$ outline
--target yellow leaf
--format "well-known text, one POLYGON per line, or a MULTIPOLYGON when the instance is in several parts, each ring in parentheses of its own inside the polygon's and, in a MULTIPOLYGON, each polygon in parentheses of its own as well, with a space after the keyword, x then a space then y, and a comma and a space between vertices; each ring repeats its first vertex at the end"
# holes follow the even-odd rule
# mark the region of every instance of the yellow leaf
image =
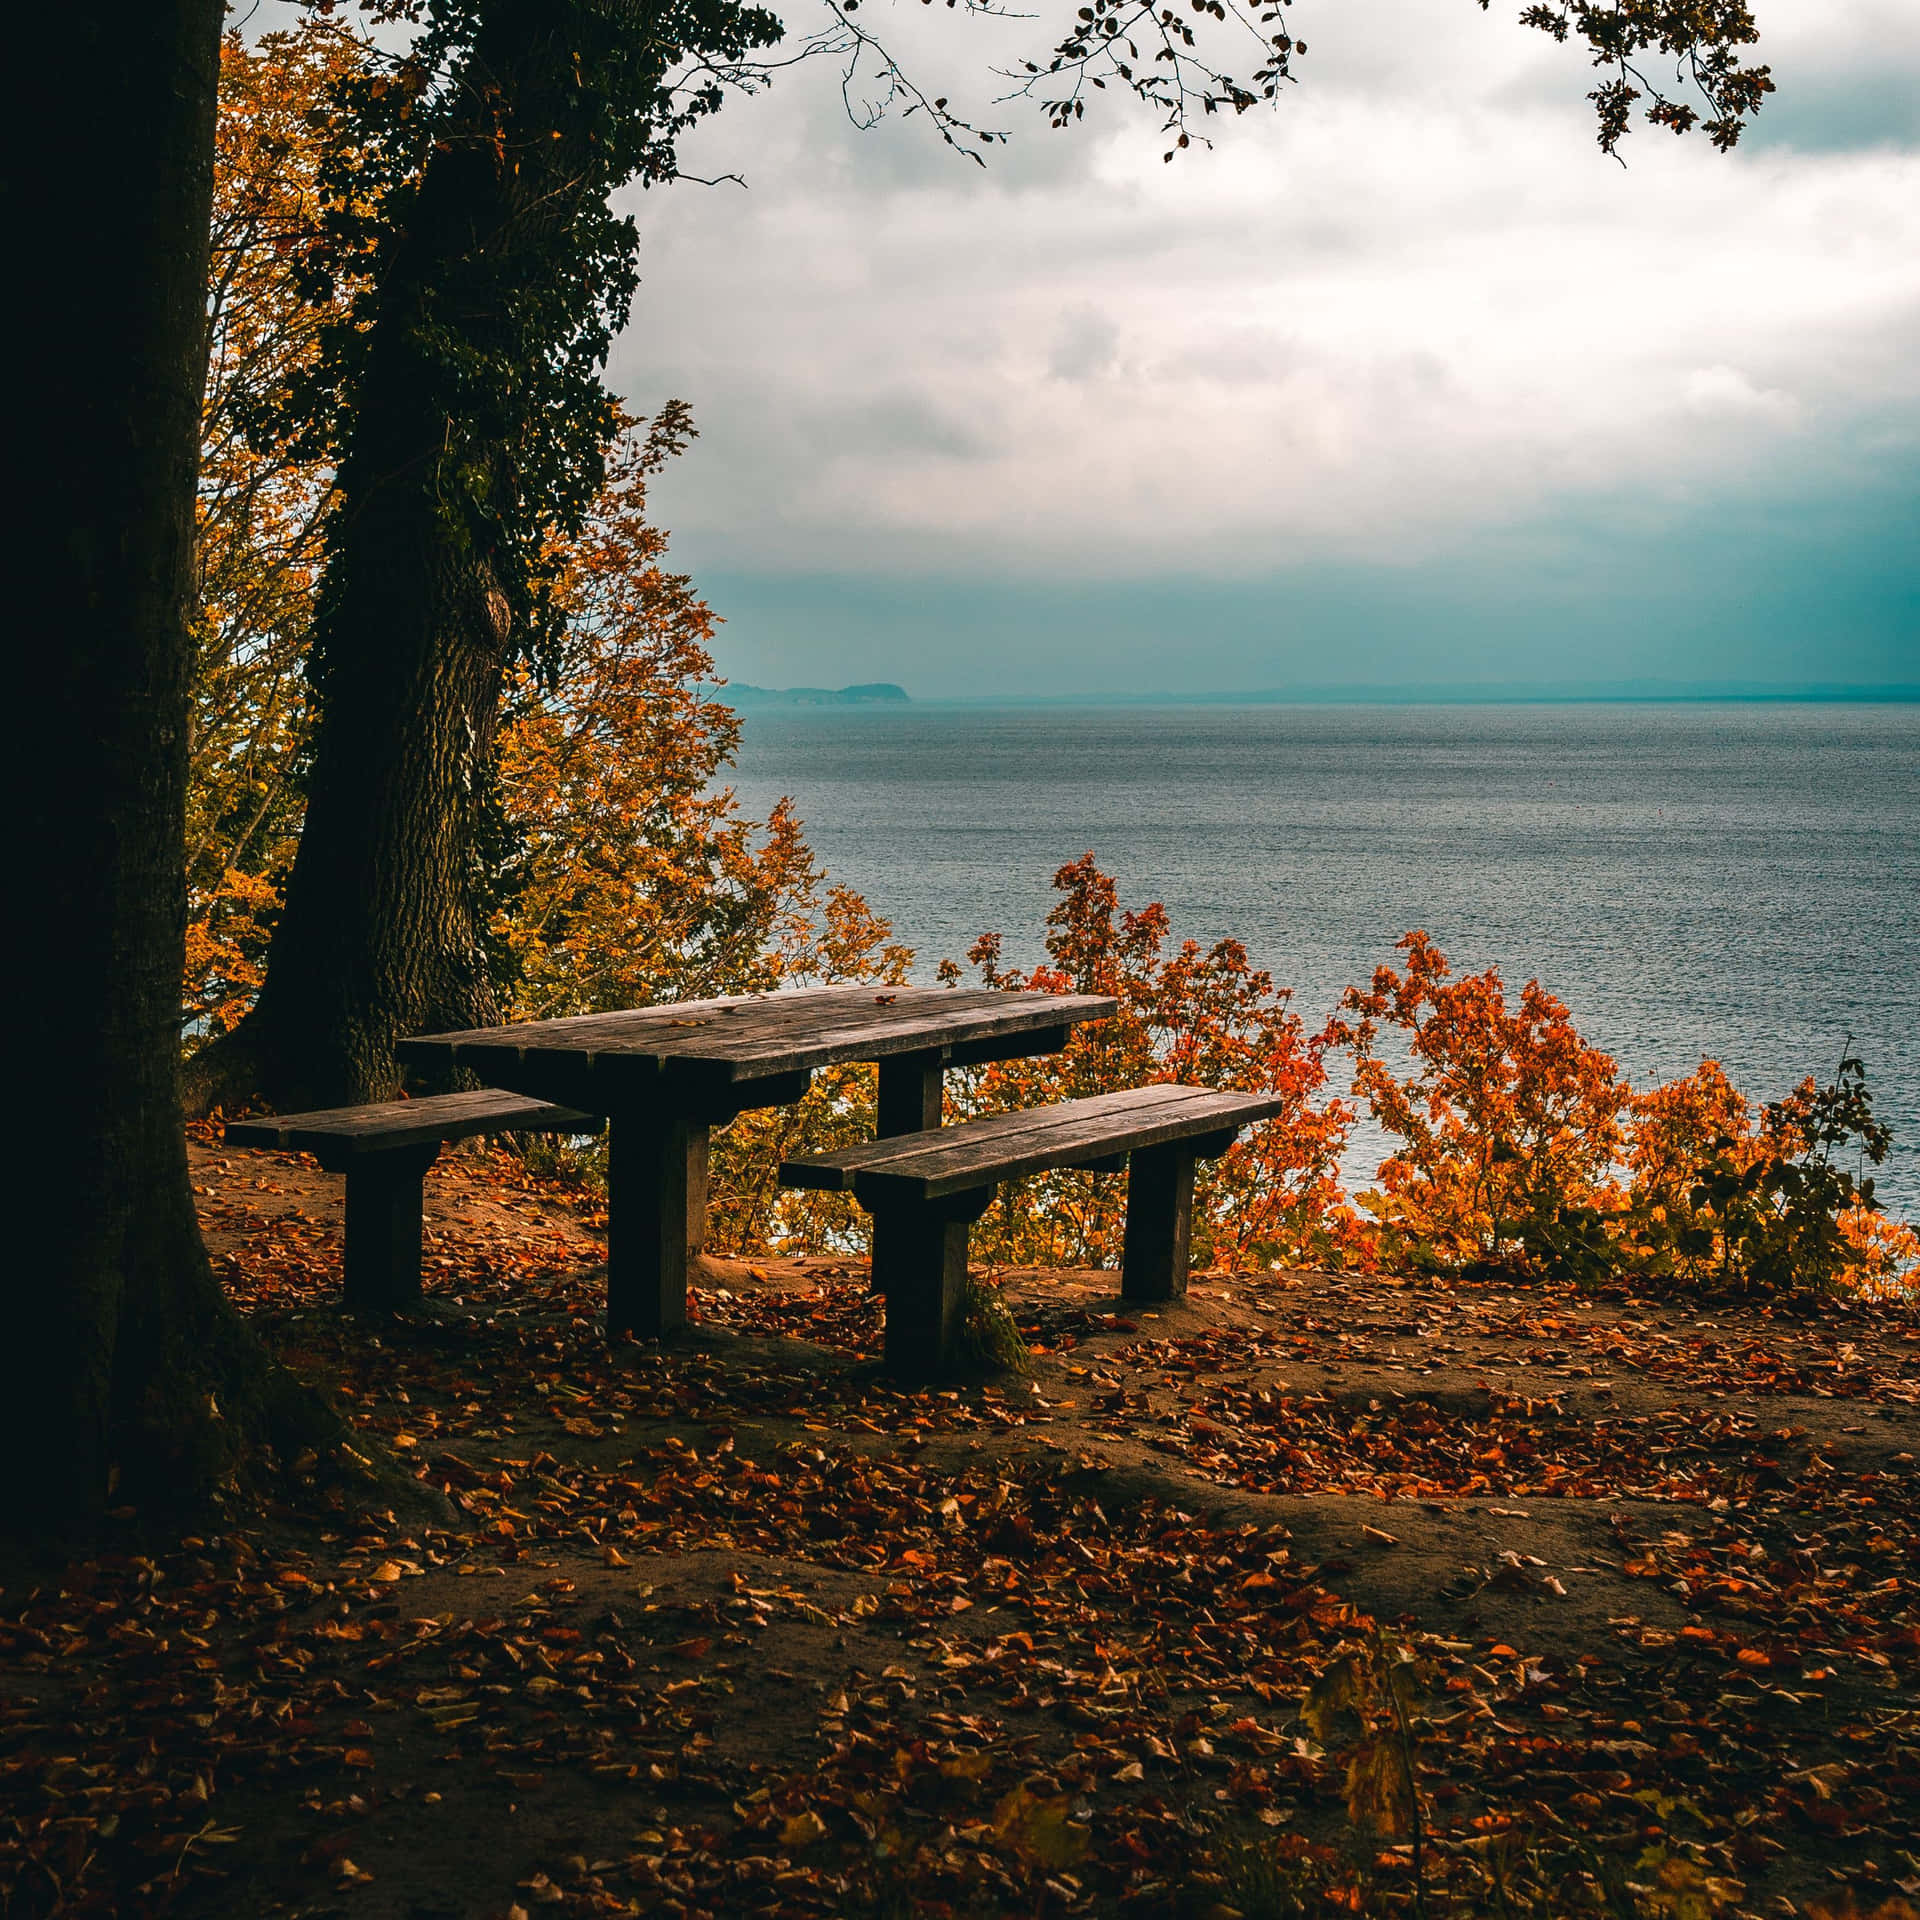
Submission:
POLYGON ((1331 1664, 1314 1684, 1303 1700, 1301 1716, 1319 1741, 1324 1743, 1332 1738, 1337 1719, 1342 1711, 1356 1706, 1361 1696, 1361 1684, 1356 1663, 1351 1655, 1331 1664))
POLYGON ((1022 1784, 1004 1798, 995 1812, 995 1832, 1000 1841, 1036 1864, 1054 1870, 1073 1867, 1085 1858, 1090 1844, 1089 1830, 1070 1822, 1071 1799, 1067 1796, 1037 1797, 1022 1784))
POLYGON ((1363 1743, 1350 1758, 1345 1789, 1349 1815, 1356 1826, 1368 1827, 1386 1837, 1396 1839, 1412 1832, 1413 1802, 1401 1753, 1392 1738, 1381 1737, 1363 1743))
POLYGON ((827 1829, 825 1822, 817 1812, 807 1809, 788 1818, 781 1828, 780 1843, 784 1848, 801 1849, 814 1845, 826 1837, 827 1829))

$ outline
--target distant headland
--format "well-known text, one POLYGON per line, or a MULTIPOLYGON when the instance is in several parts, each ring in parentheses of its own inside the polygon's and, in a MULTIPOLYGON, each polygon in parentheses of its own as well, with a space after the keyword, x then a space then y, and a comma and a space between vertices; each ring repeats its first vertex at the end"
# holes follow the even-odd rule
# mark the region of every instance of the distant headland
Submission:
POLYGON ((854 706, 909 703, 909 696, 904 689, 894 683, 865 683, 834 689, 811 687, 772 689, 739 682, 730 682, 722 686, 702 690, 727 704, 738 708, 769 706, 854 706))

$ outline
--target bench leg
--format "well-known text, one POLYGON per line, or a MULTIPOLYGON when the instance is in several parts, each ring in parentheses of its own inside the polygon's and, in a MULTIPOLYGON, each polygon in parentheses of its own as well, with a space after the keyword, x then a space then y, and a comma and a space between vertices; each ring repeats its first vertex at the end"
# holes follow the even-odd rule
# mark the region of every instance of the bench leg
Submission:
POLYGON ((706 1124, 677 1114, 617 1117, 609 1129, 608 1338, 627 1331, 643 1338, 658 1338, 685 1325, 690 1235, 704 1232, 708 1131, 706 1124))
MULTIPOLYGON (((880 1060, 876 1121, 876 1138, 890 1138, 907 1133, 938 1129, 943 1119, 943 1073, 939 1053, 914 1053, 887 1057, 880 1060)), ((879 1228, 876 1220, 874 1257, 871 1266, 870 1292, 886 1292, 885 1270, 879 1251, 879 1228)))
POLYGON ((423 1175, 438 1156, 438 1145, 355 1156, 346 1171, 343 1279, 346 1305, 358 1311, 389 1312, 418 1303, 421 1293, 423 1175))
POLYGON ((875 1214, 873 1222, 874 1287, 887 1295, 885 1327, 885 1367, 890 1376, 915 1385, 945 1378, 952 1369, 964 1316, 969 1228, 991 1199, 991 1188, 924 1205, 890 1208, 875 1214))
POLYGON ((1166 1301, 1184 1297, 1187 1287, 1196 1152, 1192 1142, 1179 1142, 1138 1150, 1131 1155, 1123 1252, 1122 1295, 1131 1301, 1166 1301))

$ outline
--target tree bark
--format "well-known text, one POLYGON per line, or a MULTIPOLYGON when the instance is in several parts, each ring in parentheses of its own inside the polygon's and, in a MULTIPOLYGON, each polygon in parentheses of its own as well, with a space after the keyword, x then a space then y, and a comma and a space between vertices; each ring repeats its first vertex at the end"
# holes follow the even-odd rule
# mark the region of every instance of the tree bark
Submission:
POLYGON ((182 860, 191 649, 188 631, 221 0, 114 0, 21 25, 58 43, 8 60, 4 210, 30 294, 21 304, 36 337, 15 352, 18 510, 9 523, 14 711, 22 736, 7 759, 10 835, 28 971, 13 996, 12 1088, 26 1124, 14 1147, 15 1198, 0 1289, 8 1318, 0 1355, 1 1511, 13 1527, 55 1531, 118 1499, 195 1495, 244 1465, 257 1438, 303 1404, 221 1296, 199 1237, 180 1116, 178 1074, 185 903, 182 860))
POLYGON ((393 1042, 410 1032, 491 1024, 497 1013, 483 942, 480 834, 508 634, 504 607, 484 565, 444 551, 417 460, 402 457, 346 497, 352 523, 337 547, 324 636, 328 660, 307 813, 260 1003, 235 1036, 252 1054, 252 1079, 283 1111, 388 1098, 398 1085, 393 1042))

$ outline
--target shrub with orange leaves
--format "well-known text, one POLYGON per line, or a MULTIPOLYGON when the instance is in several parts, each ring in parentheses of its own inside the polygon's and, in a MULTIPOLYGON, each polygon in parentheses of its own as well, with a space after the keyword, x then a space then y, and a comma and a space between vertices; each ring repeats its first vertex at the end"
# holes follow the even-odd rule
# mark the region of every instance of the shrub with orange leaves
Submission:
POLYGON ((1705 1106, 1719 1109, 1720 1127, 1710 1140, 1683 1129, 1691 1151, 1661 1180, 1637 1167, 1628 1202, 1608 1225, 1616 1267, 1644 1280, 1677 1282, 1693 1288, 1772 1295, 1844 1291, 1872 1299, 1911 1292, 1914 1236, 1879 1212, 1864 1164, 1884 1161, 1892 1135, 1872 1114, 1864 1067, 1848 1043, 1834 1080, 1823 1089, 1811 1076, 1781 1100, 1766 1105, 1757 1128, 1744 1126, 1744 1107, 1712 1089, 1705 1106), (1850 1149, 1857 1155, 1854 1168, 1841 1163, 1850 1149))
MULTIPOLYGON (((1226 939, 1207 949, 1188 939, 1169 953, 1170 921, 1162 904, 1122 910, 1114 883, 1089 854, 1058 869, 1053 883, 1061 897, 1047 918, 1046 961, 1029 972, 1003 967, 1001 935, 985 933, 968 954, 980 982, 1000 989, 1111 994, 1121 1002, 1114 1018, 1077 1027, 1064 1053, 1001 1063, 949 1075, 949 1108, 954 1117, 1001 1111, 1161 1080, 1280 1093, 1288 1103, 1282 1116, 1249 1132, 1220 1160, 1202 1164, 1196 1182, 1192 1253, 1197 1266, 1259 1267, 1342 1262, 1363 1256, 1365 1241, 1339 1189, 1336 1168, 1353 1116, 1343 1101, 1320 1101, 1326 1078, 1320 1045, 1308 1036, 1269 974, 1252 966, 1241 943, 1226 939)), ((1118 1260, 1124 1228, 1124 1184, 1117 1176, 1068 1169, 1006 1185, 973 1232, 977 1256, 1012 1264, 1114 1265, 1118 1260)), ((957 984, 963 971, 948 960, 940 977, 957 984)))
POLYGON ((1382 1257, 1390 1263, 1458 1268, 1484 1264, 1525 1264, 1527 1225, 1569 1207, 1592 1206, 1618 1197, 1614 1174, 1629 1091, 1611 1056, 1581 1039, 1564 1004, 1532 980, 1511 1008, 1497 969, 1456 978, 1430 936, 1416 929, 1397 943, 1406 956, 1405 973, 1381 966, 1370 989, 1349 988, 1325 1037, 1353 1054, 1355 1092, 1400 1145, 1379 1168, 1381 1192, 1364 1200, 1380 1222, 1382 1257), (1389 1034, 1412 1070, 1401 1077, 1385 1054, 1389 1034))
POLYGON ((1625 1157, 1634 1197, 1649 1207, 1671 1208, 1684 1203, 1703 1171, 1719 1153, 1757 1151, 1749 1103, 1716 1060, 1704 1059, 1691 1074, 1629 1097, 1625 1127, 1625 1157))
POLYGON ((1846 1249, 1836 1280, 1837 1288, 1866 1302, 1911 1307, 1920 1302, 1920 1234, 1911 1223, 1895 1220, 1857 1197, 1838 1215, 1837 1229, 1846 1249))
POLYGON ((1370 992, 1350 988, 1325 1038, 1354 1054, 1354 1088, 1382 1127, 1402 1143, 1378 1170, 1382 1191, 1362 1198, 1378 1220, 1381 1263, 1462 1270, 1491 1265, 1582 1280, 1775 1295, 1843 1290, 1864 1298, 1911 1298, 1920 1282, 1920 1238, 1875 1207, 1872 1182, 1838 1163, 1849 1148, 1877 1165, 1891 1138, 1872 1116, 1862 1063, 1847 1049, 1834 1083, 1822 1088, 1811 1078, 1754 1116, 1717 1061, 1641 1094, 1632 1090, 1606 1053, 1582 1040, 1561 1002, 1531 980, 1511 1011, 1497 969, 1456 979, 1429 936, 1415 931, 1401 940, 1407 970, 1378 969, 1370 992), (1409 1071, 1397 1072, 1383 1055, 1383 1035, 1397 1038, 1409 1071))

